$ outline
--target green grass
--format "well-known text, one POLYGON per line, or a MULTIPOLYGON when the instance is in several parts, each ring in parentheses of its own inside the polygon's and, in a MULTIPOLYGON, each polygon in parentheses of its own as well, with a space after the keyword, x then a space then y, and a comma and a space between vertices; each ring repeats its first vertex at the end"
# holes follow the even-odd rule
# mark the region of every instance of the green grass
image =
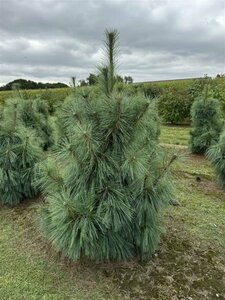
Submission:
MULTIPOLYGON (((181 160, 172 167, 175 176, 176 200, 181 204, 177 206, 170 206, 165 212, 165 224, 159 249, 150 261, 142 264, 135 261, 122 264, 96 264, 89 262, 72 263, 56 253, 42 238, 37 229, 36 222, 37 210, 42 204, 41 200, 26 202, 16 208, 11 209, 4 207, 0 207, 0 299, 84 299, 149 299, 153 300, 190 299, 196 300, 215 299, 225 299, 225 258, 224 254, 225 244, 225 194, 215 183, 211 167, 203 157, 192 155, 188 153, 186 148, 176 146, 177 151, 181 154, 181 160)), ((184 140, 186 127, 177 131, 176 141, 184 140)), ((167 128, 163 126, 164 141, 166 145, 165 137, 171 136, 172 127, 167 128)), ((172 147, 168 147, 168 151, 172 151, 172 147)))
POLYGON ((81 265, 71 267, 70 262, 57 256, 41 239, 36 231, 34 224, 34 220, 38 204, 34 202, 13 209, 1 208, 0 215, 0 262, 0 299, 59 299, 115 299, 115 297, 120 297, 120 292, 114 291, 113 284, 98 271, 81 265))
MULTIPOLYGON (((51 94, 56 97, 56 98, 62 94, 63 96, 68 94, 70 89, 68 88, 58 88, 54 89, 41 89, 25 90, 21 90, 20 93, 22 95, 25 97, 29 97, 30 96, 32 98, 38 96, 43 96, 51 94)), ((0 102, 5 101, 5 100, 18 94, 18 93, 12 90, 7 90, 9 91, 0 91, 0 102)))
POLYGON ((189 126, 169 126, 163 125, 161 128, 160 142, 164 144, 184 145, 188 145, 189 134, 190 128, 189 126))

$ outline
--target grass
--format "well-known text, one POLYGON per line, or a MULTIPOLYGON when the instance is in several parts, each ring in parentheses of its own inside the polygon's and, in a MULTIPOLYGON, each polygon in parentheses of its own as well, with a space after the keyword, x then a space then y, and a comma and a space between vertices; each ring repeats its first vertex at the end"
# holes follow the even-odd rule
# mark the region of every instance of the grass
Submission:
POLYGON ((160 142, 166 144, 183 145, 187 145, 188 143, 190 127, 188 126, 167 126, 165 125, 161 127, 161 131, 160 142))
POLYGON ((34 202, 30 204, 26 204, 10 210, 6 208, 1 208, 0 217, 0 226, 1 230, 0 239, 0 299, 59 299, 115 299, 114 295, 119 298, 121 293, 113 290, 113 285, 109 281, 102 273, 90 268, 79 266, 75 266, 71 268, 70 262, 65 259, 59 257, 41 240, 33 222, 35 217, 37 208, 40 204, 34 202))
MULTIPOLYGON (((224 255, 225 241, 225 192, 218 188, 214 181, 213 173, 208 163, 203 157, 190 155, 185 147, 176 147, 182 156, 181 161, 174 166, 175 182, 178 206, 170 206, 165 213, 165 227, 159 249, 148 263, 141 264, 135 261, 122 264, 94 264, 89 262, 73 263, 58 255, 40 236, 35 223, 38 207, 42 204, 41 200, 24 203, 17 208, 9 209, 2 206, 0 213, 0 299, 84 299, 132 299, 171 300, 186 299, 190 300, 225 299, 225 259, 224 255)), ((169 127, 163 126, 161 141, 165 144, 173 141, 172 132, 176 132, 177 136, 173 138, 181 145, 185 145, 188 127, 169 127)))

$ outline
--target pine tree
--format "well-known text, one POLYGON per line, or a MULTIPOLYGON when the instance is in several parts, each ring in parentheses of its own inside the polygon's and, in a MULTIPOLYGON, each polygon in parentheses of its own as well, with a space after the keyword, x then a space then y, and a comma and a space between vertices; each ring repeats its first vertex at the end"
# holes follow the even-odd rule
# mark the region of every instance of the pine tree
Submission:
POLYGON ((25 127, 32 129, 36 134, 40 141, 43 150, 47 150, 52 146, 54 142, 53 137, 53 128, 51 124, 50 125, 49 117, 48 106, 46 102, 40 99, 28 100, 30 99, 20 99, 18 105, 18 111, 20 118, 23 123, 25 127))
POLYGON ((219 101, 211 97, 208 93, 208 85, 205 91, 201 96, 201 97, 196 99, 193 104, 191 109, 192 127, 190 134, 189 146, 192 153, 201 154, 205 154, 208 148, 212 145, 217 143, 222 129, 223 125, 222 115, 219 101))
POLYGON ((18 102, 14 100, 7 104, 4 110, 0 126, 0 203, 14 206, 24 199, 34 197, 36 194, 36 190, 32 184, 34 176, 34 166, 39 161, 42 156, 42 152, 36 141, 37 139, 32 131, 25 128, 21 123, 18 117, 18 102))
POLYGON ((210 147, 208 151, 207 152, 207 157, 209 160, 214 170, 216 177, 217 180, 219 184, 222 188, 225 188, 225 132, 224 130, 220 136, 219 140, 220 141, 216 144, 210 147))
POLYGON ((167 158, 163 150, 158 144, 159 128, 159 121, 155 103, 141 96, 130 97, 123 95, 114 94, 113 89, 114 67, 109 64, 115 64, 115 57, 111 58, 111 54, 116 47, 118 36, 117 32, 106 32, 106 46, 114 49, 106 49, 109 56, 108 64, 102 69, 101 84, 104 88, 102 95, 96 99, 91 97, 70 97, 65 103, 59 116, 63 136, 59 140, 54 156, 38 166, 36 184, 43 189, 46 196, 47 204, 42 208, 40 216, 41 229, 46 237, 58 251, 62 251, 65 255, 74 260, 84 257, 98 261, 117 260, 127 260, 138 255, 142 260, 149 258, 156 248, 158 244, 160 233, 160 208, 172 199, 172 186, 169 177, 169 167, 176 157, 167 158))

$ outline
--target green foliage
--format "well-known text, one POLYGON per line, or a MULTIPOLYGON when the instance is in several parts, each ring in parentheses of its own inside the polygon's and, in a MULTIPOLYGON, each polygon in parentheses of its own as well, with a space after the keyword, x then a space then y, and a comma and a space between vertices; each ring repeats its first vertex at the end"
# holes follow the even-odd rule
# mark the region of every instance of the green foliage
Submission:
MULTIPOLYGON (((206 83, 206 79, 202 78, 194 80, 176 80, 157 82, 152 83, 136 84, 138 83, 124 85, 122 82, 116 82, 114 88, 116 91, 121 92, 122 90, 128 95, 135 95, 138 93, 142 93, 146 86, 148 91, 149 90, 148 86, 153 87, 153 91, 147 92, 146 95, 154 98, 156 88, 159 88, 163 93, 167 93, 167 89, 174 89, 181 92, 186 91, 188 95, 186 99, 191 98, 192 101, 200 95, 206 83)), ((49 107, 49 113, 54 114, 57 108, 60 107, 63 102, 67 96, 74 92, 74 89, 64 88, 58 89, 34 90, 21 90, 20 92, 23 98, 28 99, 34 99, 39 98, 47 102, 49 107)), ((210 80, 211 87, 211 91, 214 98, 219 100, 222 104, 223 114, 225 115, 225 77, 221 77, 210 80)), ((0 91, 0 105, 4 105, 5 99, 12 97, 13 91, 0 91)), ((89 85, 81 88, 77 86, 76 90, 82 90, 86 89, 88 90, 90 89, 89 85)), ((91 89, 97 89, 97 84, 91 85, 91 89)), ((158 93, 158 97, 162 92, 158 93)))
POLYGON ((214 98, 219 100, 220 101, 223 113, 223 116, 225 116, 225 78, 223 77, 219 77, 213 80, 211 85, 212 85, 213 96, 214 98))
POLYGON ((170 88, 165 91, 159 99, 159 112, 165 122, 169 122, 174 124, 186 122, 190 119, 190 111, 193 100, 190 98, 185 90, 178 90, 174 88, 170 88))
POLYGON ((19 116, 25 127, 29 128, 35 131, 37 136, 39 137, 40 142, 43 149, 46 150, 53 145, 54 141, 53 140, 53 130, 50 124, 49 119, 48 104, 44 101, 39 99, 33 100, 26 100, 20 99, 19 101, 18 110, 19 116))
POLYGON ((206 152, 209 147, 218 142, 219 136, 223 126, 223 123, 221 111, 220 104, 218 100, 211 98, 207 98, 207 93, 206 95, 196 99, 193 104, 191 109, 192 125, 192 129, 190 133, 189 147, 192 153, 203 154, 206 152))
POLYGON ((214 170, 217 180, 221 187, 225 188, 225 131, 223 131, 220 136, 219 141, 218 143, 209 148, 209 149, 207 152, 207 157, 211 163, 211 164, 214 169, 214 170))
POLYGON ((222 77, 217 77, 213 79, 209 77, 205 76, 205 77, 198 79, 194 80, 190 86, 188 87, 187 91, 189 95, 193 100, 200 96, 203 92, 206 87, 206 86, 210 84, 210 92, 213 98, 218 99, 221 104, 223 114, 225 114, 225 79, 222 75, 222 77))
POLYGON ((98 83, 98 75, 96 75, 92 73, 90 73, 87 79, 88 85, 94 85, 98 83))
POLYGON ((141 87, 141 91, 144 93, 145 97, 148 97, 152 99, 159 97, 162 93, 163 92, 162 88, 156 85, 150 85, 146 84, 141 87))
POLYGON ((36 190, 32 184, 34 176, 34 166, 39 161, 43 154, 37 141, 37 138, 31 130, 27 130, 22 124, 18 116, 18 105, 17 101, 13 101, 10 105, 5 108, 3 114, 0 126, 0 199, 0 203, 7 204, 12 206, 17 204, 25 198, 30 198, 36 196, 36 190))
POLYGON ((48 203, 42 212, 41 217, 42 230, 55 247, 74 260, 84 257, 96 260, 127 260, 138 254, 143 259, 148 258, 156 248, 158 243, 160 230, 158 210, 171 199, 171 187, 168 181, 168 167, 174 158, 166 160, 163 150, 158 146, 159 126, 155 104, 142 97, 123 97, 112 95, 113 96, 97 99, 72 99, 66 103, 61 112, 61 120, 64 125, 64 135, 61 139, 55 153, 56 163, 48 161, 39 167, 37 174, 37 185, 43 187, 47 196, 48 203), (55 170, 62 170, 61 174, 55 170))
POLYGON ((206 87, 212 80, 210 77, 206 76, 203 77, 198 79, 193 80, 189 87, 188 85, 187 92, 189 96, 190 96, 193 101, 201 95, 206 87))
MULTIPOLYGON (((67 96, 71 93, 71 89, 67 88, 63 88, 59 89, 55 89, 37 90, 21 90, 19 91, 21 98, 26 99, 40 99, 44 100, 47 104, 48 105, 48 109, 51 114, 55 112, 56 108, 60 106, 67 96)), ((0 91, 0 105, 4 106, 8 99, 15 97, 15 91, 0 91)))
POLYGON ((156 102, 146 98, 140 94, 132 97, 122 93, 118 94, 113 92, 115 84, 115 53, 117 48, 116 43, 118 36, 116 31, 106 32, 106 48, 107 58, 106 63, 101 70, 101 80, 98 93, 94 97, 91 93, 80 95, 74 92, 65 102, 58 114, 59 134, 58 144, 53 158, 44 162, 37 167, 36 186, 43 189, 47 199, 47 205, 41 210, 40 221, 42 231, 55 248, 73 260, 77 260, 84 257, 98 261, 116 260, 121 261, 127 260, 137 256, 142 260, 149 258, 155 250, 158 244, 160 235, 160 209, 172 199, 172 188, 168 169, 177 156, 168 157, 158 143, 158 139, 160 131, 156 102))

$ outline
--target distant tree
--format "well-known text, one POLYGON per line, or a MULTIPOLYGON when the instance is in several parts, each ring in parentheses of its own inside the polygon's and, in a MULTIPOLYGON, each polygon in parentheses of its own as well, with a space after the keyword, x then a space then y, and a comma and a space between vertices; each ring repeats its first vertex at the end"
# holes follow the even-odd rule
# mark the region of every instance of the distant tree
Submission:
POLYGON ((38 89, 55 88, 64 88, 69 86, 67 85, 59 82, 57 83, 46 83, 36 82, 29 80, 21 79, 17 79, 13 81, 8 83, 4 86, 0 87, 0 90, 5 90, 22 89, 20 90, 27 89, 38 89))
POLYGON ((90 73, 86 80, 88 83, 88 85, 93 85, 97 84, 98 80, 98 75, 91 73, 90 73))
POLYGON ((74 89, 76 86, 76 77, 71 77, 71 85, 74 89))
POLYGON ((222 74, 218 74, 217 73, 216 78, 224 78, 225 76, 225 74, 221 73, 222 74))
POLYGON ((133 83, 133 78, 130 76, 125 76, 124 79, 125 84, 128 84, 133 83))
MULTIPOLYGON (((100 75, 95 75, 97 74, 90 73, 86 80, 86 81, 88 84, 89 85, 94 85, 98 83, 100 75)), ((118 82, 124 82, 123 78, 119 75, 116 75, 115 77, 115 81, 118 82)))
POLYGON ((87 86, 88 84, 84 79, 80 79, 82 80, 79 80, 79 85, 82 86, 87 86))
POLYGON ((123 78, 119 75, 116 76, 116 81, 119 82, 124 82, 123 78))

